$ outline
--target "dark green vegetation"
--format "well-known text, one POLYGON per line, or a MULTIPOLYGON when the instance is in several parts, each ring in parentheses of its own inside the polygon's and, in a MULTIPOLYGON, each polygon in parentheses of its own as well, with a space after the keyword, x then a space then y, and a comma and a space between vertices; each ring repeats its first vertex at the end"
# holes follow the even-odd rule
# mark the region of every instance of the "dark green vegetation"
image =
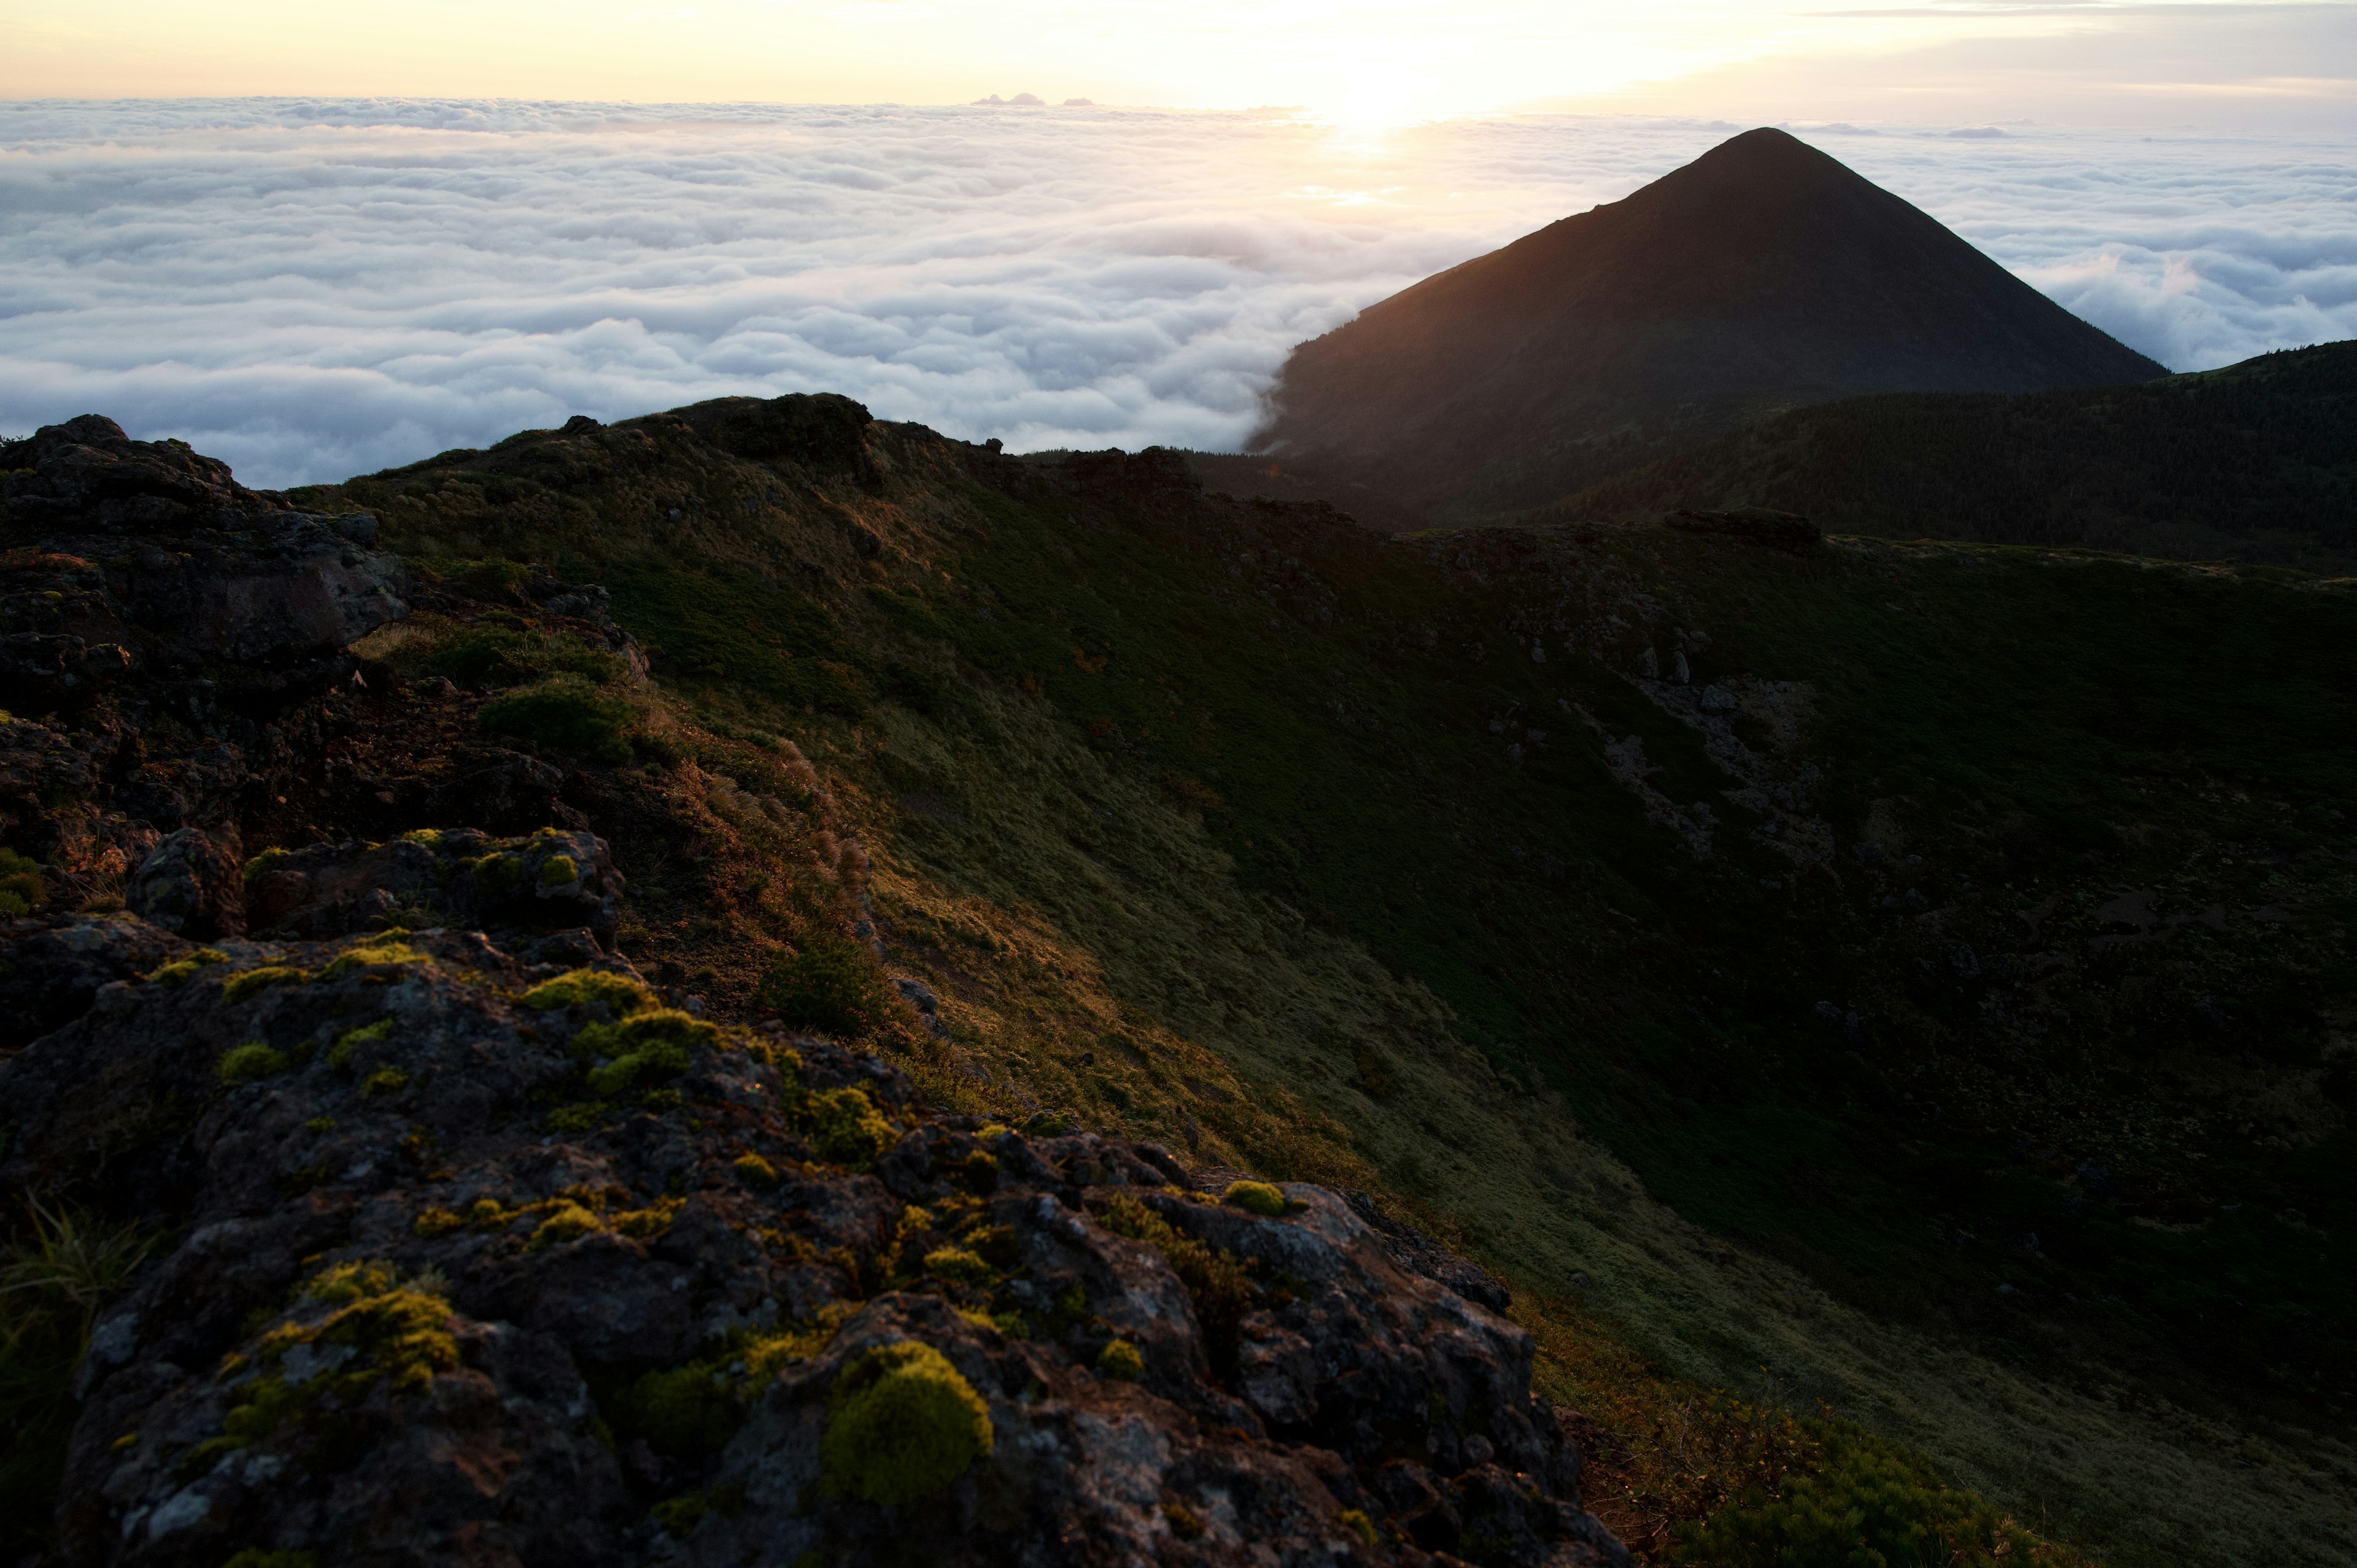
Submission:
POLYGON ((1738 432, 1690 446, 1580 491, 1534 515, 1540 518, 1624 517, 1681 509, 1763 505, 1807 514, 1830 531, 1885 536, 2086 545, 2150 555, 2263 562, 2344 575, 2357 569, 2357 343, 2338 343, 2263 356, 2222 370, 2130 385, 2008 397, 1957 394, 1884 395, 1819 405, 1766 418, 1738 432))
POLYGON ((1919 1460, 1841 1423, 1812 1422, 1819 1467, 1769 1493, 1752 1493, 1689 1533, 1674 1560, 1691 1568, 1795 1568, 1801 1564, 1838 1564, 1845 1568, 1993 1568, 1999 1564, 2034 1564, 2057 1561, 2050 1549, 1974 1495, 1951 1488, 1919 1460))
POLYGON ((1005 679, 1031 678, 1099 744, 1182 794, 1200 780, 1210 826, 1248 879, 1429 985, 1501 1072, 1555 1090, 1679 1211, 1784 1254, 1874 1310, 1944 1324, 2059 1376, 2091 1355, 2228 1398, 2345 1410, 2352 1393, 2351 1067, 2334 1050, 2357 981, 2345 944, 2357 821, 2357 605, 2342 594, 2102 560, 1939 549, 1806 558, 1667 532, 1451 534, 1395 544, 1277 515, 1220 543, 1143 526, 1076 532, 1011 501, 984 496, 994 545, 969 560, 994 613, 940 618, 967 659, 1005 679), (1710 640, 1689 656, 1694 682, 1808 681, 1818 694, 1805 747, 1831 854, 1802 865, 1761 835, 1782 812, 1745 805, 1699 736, 1612 668, 1634 650, 1563 648, 1607 607, 1566 610, 1566 597, 1619 579, 1710 640), (1609 771, 1605 746, 1638 736, 1658 795, 1717 819, 1711 858, 1701 862, 1609 771))
POLYGON ((10 1415, 0 1439, 0 1547, 13 1552, 36 1546, 42 1538, 76 1409, 70 1386, 98 1311, 115 1296, 160 1238, 26 1194, 20 1232, 27 1237, 0 1272, 0 1404, 10 1415))
MULTIPOLYGON (((1914 1383, 1905 1347, 1876 1369, 1913 1441, 1979 1469, 2015 1513, 2056 1499, 2054 1525, 2124 1562, 2333 1561, 2348 1520, 2322 1504, 2276 1541, 2149 1522, 2195 1484, 2213 1511, 2243 1466, 2330 1475, 2353 1390, 2349 919, 2357 909, 2357 601, 2298 574, 2157 566, 2081 552, 1834 541, 1803 553, 1646 526, 1547 525, 1378 538, 1326 511, 1206 500, 1168 454, 1015 462, 813 403, 830 445, 748 458, 703 411, 504 444, 346 486, 423 563, 543 560, 598 581, 705 736, 792 735, 868 830, 887 940, 942 992, 952 1053, 1014 1088, 1271 1175, 1379 1181, 1549 1297, 1583 1289, 1609 1242, 1666 1257, 1695 1226, 1784 1270, 1759 1294, 1631 1271, 1586 1321, 1741 1377, 1760 1364, 1740 1327, 1764 1313, 1837 1362, 1868 1320, 1977 1369, 1914 1383), (2069 1407, 2077 1458, 2010 1434, 2012 1394, 1943 1412, 1924 1396, 2000 1377, 2069 1407), (1436 1095, 1439 1079, 1495 1086, 1493 1125, 1527 1117, 1510 1164, 1436 1095), (891 459, 888 478, 852 452, 854 436, 891 459)), ((1739 1563, 1856 1509, 1898 1530, 1995 1530, 1970 1502, 1922 1501, 1913 1459, 1820 1459, 1821 1484, 1695 1544, 1739 1563)), ((727 1004, 855 1023, 878 994, 813 940, 711 990, 727 1004)), ((699 762, 787 792, 817 781, 705 740, 699 762)), ((674 876, 617 845, 640 897, 674 876)), ((1615 1385, 1567 1372, 1583 1403, 1609 1408, 1615 1385)), ((598 744, 544 730, 553 754, 598 744)))

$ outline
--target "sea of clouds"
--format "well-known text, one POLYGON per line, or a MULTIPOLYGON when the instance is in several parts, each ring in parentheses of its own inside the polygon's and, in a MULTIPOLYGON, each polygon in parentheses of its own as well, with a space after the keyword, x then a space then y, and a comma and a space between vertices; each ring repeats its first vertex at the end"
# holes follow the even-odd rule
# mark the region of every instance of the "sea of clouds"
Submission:
MULTIPOLYGON (((586 413, 612 420, 720 394, 836 390, 890 417, 1011 446, 1238 446, 1288 349, 1404 285, 1553 220, 1628 193, 1742 127, 1706 122, 1558 116, 1458 121, 1365 139, 1275 113, 1201 113, 1093 108, 891 108, 241 100, 0 104, 0 434, 100 411, 143 437, 175 435, 229 459, 247 482, 275 486, 342 478, 586 413)), ((2275 349, 2357 336, 2357 172, 2335 142, 2146 136, 2040 128, 1816 126, 1798 133, 1946 221, 2038 288, 2175 370, 2207 369, 2275 349)))

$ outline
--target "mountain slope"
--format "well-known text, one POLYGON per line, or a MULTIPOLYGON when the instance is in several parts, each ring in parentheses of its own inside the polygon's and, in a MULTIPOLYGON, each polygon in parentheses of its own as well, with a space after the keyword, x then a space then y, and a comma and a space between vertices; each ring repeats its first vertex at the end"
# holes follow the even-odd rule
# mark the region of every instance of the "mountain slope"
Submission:
POLYGON ((1274 396, 1275 414, 1254 446, 1305 467, 1401 485, 1432 516, 1462 518, 1550 499, 1603 474, 1632 434, 1720 425, 1783 406, 1879 392, 2019 392, 2142 381, 2165 371, 2046 299, 1930 217, 1779 130, 1743 134, 1626 199, 1561 221, 1404 291, 1294 352, 1274 396))
POLYGON ((2135 385, 2006 398, 1943 395, 1879 396, 1796 410, 1679 450, 1544 509, 1543 517, 1625 516, 1652 511, 1760 505, 1806 514, 1832 531, 1878 535, 2086 545, 2158 556, 2240 559, 2343 574, 2357 571, 2357 343, 2337 343, 2265 355, 2229 368, 2135 385))
MULTIPOLYGON (((249 851, 392 836, 420 803, 488 810, 487 773, 514 780, 505 809, 595 823, 628 883, 615 934, 650 977, 732 1026, 787 1015, 883 1051, 938 1104, 1017 1120, 1055 1110, 1213 1166, 1373 1188, 1501 1272, 1544 1346, 1539 1382, 1586 1416, 1589 1506, 1655 1563, 1677 1522, 1744 1517, 1742 1487, 1818 1464, 1780 1413, 1822 1401, 2113 1563, 2352 1563, 2349 922, 2357 605, 2297 577, 2142 565, 2084 553, 1833 542, 1790 551, 1654 526, 1489 528, 1383 540, 1322 510, 1206 498, 1170 453, 1011 460, 826 399, 779 399, 537 433, 290 498, 307 512, 370 511, 416 576, 411 614, 364 641, 366 689, 337 690, 340 722, 274 739, 281 772, 239 799, 249 851), (565 642, 599 588, 649 669, 605 666, 565 642)), ((146 769, 194 789, 215 739, 156 724, 146 769)), ((80 898, 106 886, 83 824, 39 851, 80 898)))

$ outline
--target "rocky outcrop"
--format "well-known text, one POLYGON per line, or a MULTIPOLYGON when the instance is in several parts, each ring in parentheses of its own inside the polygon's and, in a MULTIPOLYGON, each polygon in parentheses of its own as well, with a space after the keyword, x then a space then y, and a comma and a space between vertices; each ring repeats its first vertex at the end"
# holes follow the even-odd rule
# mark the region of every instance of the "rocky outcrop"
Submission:
MULTIPOLYGON (((1530 1384, 1533 1346, 1488 1278, 1375 1211, 1314 1187, 1245 1182, 1204 1193, 1166 1151, 1037 1117, 1021 1129, 931 1111, 882 1057, 705 1017, 703 999, 652 987, 619 950, 627 885, 577 798, 621 841, 724 791, 662 792, 628 763, 569 766, 472 739, 484 693, 356 658, 345 644, 401 607, 361 520, 313 520, 234 485, 221 467, 85 418, 11 446, 0 595, 38 719, 0 718, 0 838, 44 857, 49 912, 0 926, 0 1004, 33 1037, 0 1057, 0 1186, 58 1196, 149 1239, 153 1253, 91 1325, 57 1510, 56 1563, 217 1568, 232 1560, 341 1565, 923 1563, 1625 1564, 1627 1554, 1579 1504, 1579 1454, 1530 1384), (366 761, 394 750, 415 770, 381 779, 366 761), (302 833, 332 812, 372 832, 302 833), (392 738, 322 756, 328 736, 392 738)), ((592 588, 533 577, 479 586, 534 617, 488 613, 468 583, 435 584, 436 607, 492 651, 554 648, 620 682, 644 671, 592 588)), ((845 855, 815 791, 808 809, 763 805, 761 832, 821 854, 810 886, 841 900, 845 855)), ((843 411, 816 403, 774 429, 734 404, 687 411, 748 442, 828 452, 843 411)))
POLYGON ((451 924, 500 934, 584 930, 608 945, 616 929, 624 879, 612 864, 606 843, 590 834, 545 828, 527 836, 498 839, 478 831, 420 829, 391 843, 322 844, 258 855, 244 873, 243 901, 254 931, 315 938, 382 929, 398 920, 419 925, 451 924))
POLYGON ((1350 1203, 1312 1186, 1252 1189, 1225 1203, 1191 1190, 1167 1153, 1110 1137, 927 1116, 897 1070, 821 1041, 726 1030, 664 1007, 619 959, 573 969, 517 960, 468 931, 425 931, 313 942, 225 942, 90 988, 87 1010, 0 1068, 9 1186, 104 1189, 170 1230, 171 1246, 94 1329, 61 1511, 66 1562, 206 1565, 249 1546, 341 1563, 794 1563, 817 1551, 831 1560, 1125 1563, 1150 1561, 1625 1563, 1625 1554, 1578 1505, 1579 1456, 1530 1385, 1530 1337, 1454 1291, 1401 1271, 1350 1203), (907 1394, 882 1426, 861 1427, 863 1390, 907 1394))
POLYGON ((167 835, 141 863, 126 888, 126 908, 161 929, 197 940, 244 934, 242 860, 234 826, 209 832, 185 827, 167 835))
POLYGON ((351 671, 340 650, 372 628, 402 615, 406 573, 397 559, 372 552, 374 521, 363 515, 320 519, 291 510, 283 498, 235 485, 226 466, 175 444, 130 441, 112 421, 88 414, 0 447, 0 707, 34 714, 81 708, 134 670, 178 683, 159 695, 176 718, 199 717, 223 684, 206 670, 209 660, 249 667, 231 671, 227 693, 249 708, 299 699, 351 671))

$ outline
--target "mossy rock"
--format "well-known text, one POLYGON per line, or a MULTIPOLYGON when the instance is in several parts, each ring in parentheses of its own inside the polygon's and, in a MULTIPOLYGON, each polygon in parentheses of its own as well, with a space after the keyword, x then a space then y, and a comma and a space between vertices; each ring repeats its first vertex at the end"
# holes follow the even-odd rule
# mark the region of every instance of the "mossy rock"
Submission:
POLYGON ((619 1018, 659 1006, 657 999, 645 985, 627 976, 592 969, 578 969, 542 983, 522 994, 523 1005, 541 1011, 603 1003, 619 1018))
POLYGON ((272 1076, 285 1069, 290 1063, 286 1055, 259 1041, 250 1041, 223 1054, 216 1066, 216 1077, 225 1086, 237 1087, 272 1076))
POLYGON ((587 1074, 587 1086, 597 1096, 610 1098, 679 1076, 690 1068, 693 1049, 716 1047, 723 1041, 718 1028, 675 1009, 659 1008, 610 1024, 591 1026, 576 1036, 573 1047, 577 1055, 609 1058, 587 1074))
POLYGON ((1222 1194, 1222 1201, 1259 1216, 1278 1219, 1287 1213, 1288 1204, 1283 1191, 1273 1184, 1250 1180, 1239 1180, 1231 1184, 1222 1194))
POLYGON ((888 1506, 903 1505, 947 1488, 996 1446, 985 1402, 939 1350, 912 1340, 871 1349, 844 1370, 834 1387, 820 1454, 823 1485, 828 1493, 888 1506))

